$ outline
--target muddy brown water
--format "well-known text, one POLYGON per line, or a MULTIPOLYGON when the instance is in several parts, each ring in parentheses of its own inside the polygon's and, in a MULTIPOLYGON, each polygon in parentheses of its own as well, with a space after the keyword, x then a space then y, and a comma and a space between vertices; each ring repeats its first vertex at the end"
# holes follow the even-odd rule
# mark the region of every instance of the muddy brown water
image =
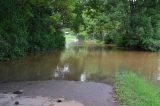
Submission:
POLYGON ((74 44, 67 46, 64 50, 60 51, 56 51, 48 53, 42 54, 31 55, 20 59, 3 63, 0 64, 0 81, 2 82, 19 81, 25 81, 56 80, 60 80, 83 81, 92 81, 105 83, 110 84, 112 84, 114 80, 115 73, 120 72, 131 70, 139 74, 140 74, 144 75, 147 79, 157 82, 155 83, 160 83, 160 53, 150 52, 139 51, 123 50, 118 49, 113 47, 109 47, 105 45, 95 44, 74 44))

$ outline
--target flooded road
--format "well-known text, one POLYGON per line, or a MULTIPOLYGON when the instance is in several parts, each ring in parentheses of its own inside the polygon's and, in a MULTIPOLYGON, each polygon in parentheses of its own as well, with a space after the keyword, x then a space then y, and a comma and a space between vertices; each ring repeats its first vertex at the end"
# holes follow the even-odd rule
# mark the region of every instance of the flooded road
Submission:
POLYGON ((9 81, 30 81, 51 80, 55 80, 53 79, 59 80, 82 81, 92 81, 105 83, 110 84, 112 84, 114 80, 115 73, 121 71, 126 71, 131 70, 136 72, 136 73, 144 75, 147 79, 152 80, 158 83, 160 83, 160 53, 137 51, 121 50, 103 45, 97 44, 72 44, 72 45, 61 51, 56 51, 44 54, 31 55, 26 57, 22 58, 19 60, 12 61, 0 64, 0 81, 8 82, 9 81))

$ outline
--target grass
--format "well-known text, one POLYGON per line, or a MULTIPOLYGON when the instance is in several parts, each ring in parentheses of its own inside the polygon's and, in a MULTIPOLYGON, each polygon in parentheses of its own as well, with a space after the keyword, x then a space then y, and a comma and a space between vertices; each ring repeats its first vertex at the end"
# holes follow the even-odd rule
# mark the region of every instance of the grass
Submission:
POLYGON ((129 72, 128 73, 124 73, 118 74, 116 76, 116 80, 114 86, 116 94, 116 98, 119 105, 122 106, 160 106, 160 89, 156 86, 143 78, 133 73, 129 72))
MULTIPOLYGON (((71 34, 70 35, 66 35, 65 38, 66 39, 66 43, 70 43, 75 42, 76 36, 71 34)), ((83 40, 84 43, 90 43, 103 44, 103 42, 95 39, 91 40, 86 39, 88 40, 83 40)))
POLYGON ((76 36, 72 35, 65 35, 65 38, 67 43, 74 42, 74 41, 76 38, 76 36))

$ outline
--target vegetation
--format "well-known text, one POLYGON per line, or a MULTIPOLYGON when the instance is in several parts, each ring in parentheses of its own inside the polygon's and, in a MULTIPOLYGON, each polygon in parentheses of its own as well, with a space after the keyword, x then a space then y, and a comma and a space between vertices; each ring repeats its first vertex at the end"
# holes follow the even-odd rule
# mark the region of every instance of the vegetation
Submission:
POLYGON ((25 55, 31 52, 44 51, 62 47, 65 43, 65 39, 61 30, 62 27, 69 27, 74 16, 73 12, 74 8, 74 0, 21 0, 1 0, 0 3, 0 61, 4 61, 4 60, 8 59, 25 55))
POLYGON ((83 21, 81 18, 81 23, 80 31, 84 31, 88 34, 84 34, 86 35, 94 37, 105 41, 105 43, 114 44, 118 46, 120 46, 133 49, 138 49, 152 51, 159 51, 160 49, 160 18, 160 1, 158 0, 117 0, 87 0, 87 1, 80 3, 85 6, 83 7, 85 8, 81 9, 83 11, 81 15, 83 19, 83 21))
POLYGON ((76 36, 72 35, 65 35, 66 44, 67 43, 74 42, 75 40, 76 38, 77 40, 76 36))
POLYGON ((116 97, 120 106, 160 106, 160 89, 152 84, 148 82, 148 81, 143 78, 142 78, 135 74, 130 72, 131 73, 127 73, 119 74, 116 76, 116 81, 114 85, 116 93, 116 97))
POLYGON ((0 3, 0 60, 4 60, 7 58, 12 58, 21 56, 25 55, 30 52, 43 51, 63 47, 65 40, 63 34, 62 28, 69 28, 77 34, 79 39, 98 39, 110 44, 116 44, 117 46, 121 46, 129 48, 146 50, 153 51, 160 51, 160 0, 118 0, 57 0, 1 0, 0 3))
POLYGON ((69 28, 65 28, 62 30, 65 34, 65 39, 66 43, 71 43, 75 41, 76 38, 77 40, 77 37, 75 33, 71 30, 69 28))

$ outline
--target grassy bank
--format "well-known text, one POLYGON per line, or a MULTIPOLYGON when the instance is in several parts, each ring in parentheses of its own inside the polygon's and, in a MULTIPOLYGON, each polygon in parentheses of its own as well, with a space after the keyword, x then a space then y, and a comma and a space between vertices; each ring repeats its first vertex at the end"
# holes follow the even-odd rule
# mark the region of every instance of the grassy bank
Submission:
POLYGON ((133 73, 125 73, 121 74, 117 74, 116 76, 116 80, 114 86, 115 88, 117 101, 120 106, 160 106, 160 89, 143 78, 133 73))

